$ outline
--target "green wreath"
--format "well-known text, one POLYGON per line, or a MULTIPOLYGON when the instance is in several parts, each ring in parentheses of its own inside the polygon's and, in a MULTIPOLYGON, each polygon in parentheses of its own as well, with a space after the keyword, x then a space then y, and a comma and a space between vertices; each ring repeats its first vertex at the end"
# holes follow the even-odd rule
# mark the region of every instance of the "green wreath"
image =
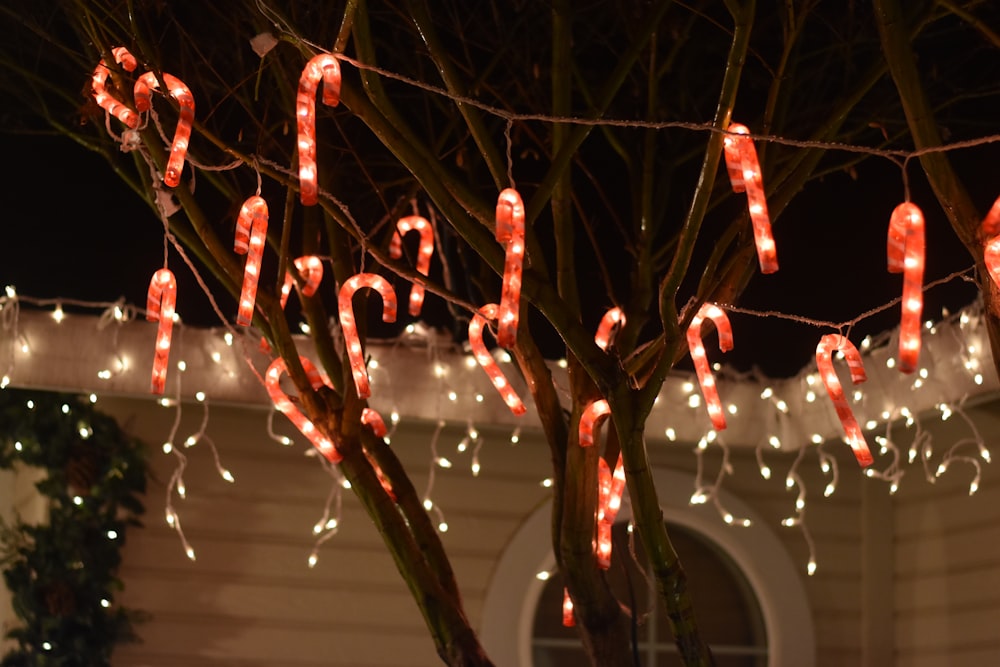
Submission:
POLYGON ((114 419, 97 411, 92 404, 75 396, 45 392, 8 389, 0 391, 0 468, 11 468, 18 462, 43 469, 47 475, 35 485, 48 502, 48 522, 30 526, 17 518, 12 525, 2 525, 0 557, 4 580, 12 595, 13 610, 22 623, 5 634, 18 645, 0 660, 2 667, 98 667, 108 665, 115 645, 136 639, 134 625, 142 615, 116 605, 114 595, 123 586, 117 575, 127 526, 141 525, 137 518, 145 511, 139 498, 145 490, 147 472, 143 445, 124 433, 114 419))

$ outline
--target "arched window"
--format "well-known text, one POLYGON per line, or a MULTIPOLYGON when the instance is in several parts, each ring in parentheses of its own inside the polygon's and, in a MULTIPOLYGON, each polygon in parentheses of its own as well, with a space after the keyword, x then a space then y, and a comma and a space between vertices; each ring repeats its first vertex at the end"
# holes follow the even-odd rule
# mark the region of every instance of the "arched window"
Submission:
MULTIPOLYGON (((710 644, 718 667, 765 667, 767 663, 766 633, 762 614, 754 592, 738 567, 728 555, 697 531, 678 525, 668 525, 670 538, 689 576, 689 585, 702 636, 710 644)), ((633 652, 644 667, 670 667, 681 665, 667 620, 665 607, 655 591, 655 583, 648 574, 648 563, 640 539, 631 540, 625 523, 619 522, 613 530, 614 548, 611 567, 608 572, 609 583, 616 596, 634 610, 633 652)), ((557 573, 545 582, 536 607, 532 629, 532 667, 572 667, 586 662, 575 630, 562 626, 563 580, 557 573)))
MULTIPOLYGON (((719 499, 733 514, 751 519, 752 525, 746 528, 727 525, 710 505, 688 505, 695 479, 689 474, 657 468, 654 477, 666 519, 670 522, 680 550, 680 530, 694 537, 695 547, 715 550, 716 561, 741 573, 735 580, 749 587, 758 604, 763 627, 754 627, 755 621, 750 620, 750 630, 765 635, 766 656, 757 656, 758 663, 729 662, 718 650, 717 661, 723 665, 758 664, 773 667, 793 664, 799 667, 814 667, 816 659, 812 617, 798 567, 793 562, 769 526, 749 507, 738 498, 723 491, 719 499)), ((549 582, 536 579, 537 573, 554 569, 549 530, 551 504, 547 502, 538 507, 518 529, 499 560, 486 593, 480 627, 480 638, 497 667, 543 667, 533 662, 533 641, 537 608, 551 606, 540 600, 549 582)), ((695 578, 696 557, 686 559, 681 553, 691 579, 695 578)), ((699 611, 699 621, 707 627, 714 622, 699 611)), ((551 622, 561 623, 558 603, 551 622)), ((623 507, 619 520, 628 521, 628 507, 623 507)), ((575 653, 575 661, 552 664, 579 664, 579 653, 575 653)), ((615 550, 619 551, 627 542, 616 541, 615 550)), ((561 584, 551 583, 556 588, 561 601, 561 584)), ((571 631, 566 637, 578 643, 571 631)))

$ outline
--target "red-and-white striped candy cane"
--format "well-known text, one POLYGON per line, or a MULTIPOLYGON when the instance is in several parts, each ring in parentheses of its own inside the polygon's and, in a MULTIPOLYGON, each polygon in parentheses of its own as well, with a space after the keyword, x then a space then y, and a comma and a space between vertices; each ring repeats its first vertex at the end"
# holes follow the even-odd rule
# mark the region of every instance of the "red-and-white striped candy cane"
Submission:
MULTIPOLYGON (((391 238, 389 249, 390 256, 395 259, 402 258, 402 237, 412 230, 417 230, 420 235, 420 241, 416 263, 416 271, 425 276, 429 275, 430 263, 434 248, 433 228, 427 219, 416 215, 402 217, 397 223, 397 231, 391 238)), ((411 288, 409 300, 409 314, 413 316, 419 315, 424 300, 425 290, 422 285, 414 283, 411 288)))
POLYGON ((827 334, 822 337, 817 347, 816 356, 817 367, 838 416, 842 424, 849 443, 861 467, 872 465, 873 459, 861 429, 853 415, 833 366, 832 353, 837 350, 843 352, 849 367, 852 381, 855 385, 867 379, 860 354, 854 345, 845 337, 838 334, 827 334))
MULTIPOLYGON (((362 410, 361 422, 370 428, 376 437, 383 438, 387 435, 388 431, 383 419, 379 413, 373 409, 367 407, 362 410)), ((373 457, 365 451, 366 458, 372 466, 381 485, 388 495, 395 501, 396 498, 390 482, 373 457)))
MULTIPOLYGON (((304 284, 301 289, 302 296, 309 297, 316 293, 323 276, 323 264, 319 257, 312 255, 295 258, 294 264, 304 280, 304 284)), ((290 271, 286 275, 281 292, 280 301, 281 308, 284 309, 295 281, 290 271)))
POLYGON ((368 287, 380 292, 383 302, 383 322, 395 322, 397 311, 396 295, 391 285, 380 275, 368 273, 361 273, 353 276, 344 283, 339 292, 338 302, 339 318, 345 342, 346 350, 359 398, 368 398, 371 394, 370 386, 353 310, 353 295, 359 288, 368 287))
POLYGON ((257 194, 247 199, 242 206, 236 224, 234 247, 235 253, 247 255, 243 283, 238 306, 237 325, 248 326, 252 320, 254 307, 268 224, 268 208, 264 199, 257 194))
POLYGON ((921 325, 923 277, 925 260, 924 219, 921 211, 915 204, 904 202, 895 208, 890 219, 887 241, 888 270, 893 273, 903 272, 902 314, 901 318, 898 361, 899 370, 904 373, 912 373, 917 367, 921 344, 921 325))
POLYGON ((519 316, 519 305, 523 267, 525 224, 525 213, 522 200, 518 192, 510 187, 500 193, 496 209, 496 224, 495 237, 498 242, 505 244, 506 252, 498 319, 497 342, 501 347, 512 348, 516 341, 519 316))
POLYGON ((487 349, 482 339, 483 332, 487 319, 497 319, 500 307, 495 304, 486 304, 471 318, 468 328, 469 342, 476 360, 487 374, 490 380, 512 413, 519 416, 525 414, 526 410, 525 406, 504 375, 493 357, 487 349))
POLYGON ((984 262, 995 285, 1000 289, 1000 197, 998 197, 984 219, 981 225, 981 232, 985 242, 984 255, 984 262))
POLYGON ((599 325, 595 337, 595 342, 601 349, 606 350, 610 345, 616 325, 624 326, 626 319, 622 310, 618 307, 613 307, 606 312, 599 325))
POLYGON ((574 608, 572 600, 568 592, 568 589, 564 587, 564 593, 562 609, 562 623, 564 627, 575 627, 574 608))
MULTIPOLYGON (((617 510, 620 506, 621 494, 625 485, 618 486, 615 479, 621 466, 620 456, 613 476, 608 465, 601 457, 598 464, 598 490, 597 533, 593 550, 598 563, 604 569, 609 569, 612 545, 611 530, 617 510), (617 487, 617 501, 611 501, 617 487)), ((610 415, 610 406, 606 400, 600 399, 590 403, 584 410, 581 416, 579 426, 579 444, 583 447, 594 446, 594 434, 598 421, 610 415)), ((624 482, 623 469, 620 478, 624 482)))
MULTIPOLYGON (((135 129, 139 123, 139 116, 130 108, 109 94, 106 90, 107 79, 110 75, 110 71, 103 58, 94 70, 92 77, 92 94, 97 104, 130 128, 135 129)), ((112 53, 115 59, 126 71, 131 72, 137 68, 137 61, 123 45, 112 49, 112 53)))
POLYGON ((176 282, 173 274, 168 268, 161 268, 153 274, 148 290, 146 316, 149 321, 159 321, 156 340, 151 380, 151 392, 158 395, 164 392, 171 340, 176 301, 176 282))
POLYGON ((306 206, 316 205, 318 198, 315 131, 315 112, 316 92, 319 81, 323 80, 323 93, 322 100, 325 105, 333 107, 338 106, 341 84, 341 74, 338 60, 330 54, 319 54, 308 61, 301 73, 296 99, 298 157, 299 161, 299 182, 301 203, 306 206))
POLYGON ((720 351, 725 352, 733 348, 732 329, 727 316, 723 310, 710 303, 704 303, 692 320, 687 332, 687 339, 691 355, 706 404, 706 408, 715 430, 726 429, 726 420, 715 382, 705 351, 701 336, 702 324, 707 317, 714 322, 718 334, 720 351))
POLYGON ((724 139, 724 152, 727 169, 734 192, 746 192, 761 272, 765 274, 776 272, 778 268, 775 245, 772 233, 762 179, 762 174, 754 145, 745 126, 737 123, 732 123, 727 131, 734 134, 727 134, 724 139))
MULTIPOLYGON (((188 148, 195 111, 195 102, 189 89, 182 81, 167 73, 161 73, 169 93, 179 104, 179 115, 164 176, 164 183, 169 187, 174 187, 179 184, 184 162, 188 148)), ((151 90, 160 87, 154 72, 148 72, 139 77, 134 86, 134 93, 136 108, 140 113, 152 109, 151 90)))
MULTIPOLYGON (((343 459, 331 440, 327 437, 306 417, 302 413, 288 397, 280 387, 280 380, 282 375, 287 369, 284 359, 277 358, 270 365, 265 374, 265 384, 271 399, 277 410, 283 413, 323 456, 332 463, 338 463, 343 459)), ((319 389, 323 384, 320 374, 314 364, 307 358, 300 356, 300 360, 311 386, 315 389, 319 389)))

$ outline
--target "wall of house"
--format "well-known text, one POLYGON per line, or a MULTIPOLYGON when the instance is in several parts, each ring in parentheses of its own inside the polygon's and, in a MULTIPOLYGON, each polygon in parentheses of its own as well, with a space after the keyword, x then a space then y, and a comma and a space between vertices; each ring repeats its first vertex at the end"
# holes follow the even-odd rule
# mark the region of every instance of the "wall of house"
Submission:
MULTIPOLYGON (((894 636, 897 666, 904 667, 929 667, 943 665, 966 667, 1000 663, 1000 635, 997 631, 997 620, 1000 616, 1000 473, 996 461, 1000 454, 997 446, 1000 423, 995 402, 966 410, 993 449, 993 465, 984 464, 980 490, 970 499, 968 487, 976 472, 970 463, 955 462, 934 484, 914 478, 913 483, 904 485, 895 499, 894 563, 895 579, 895 611, 894 636)), ((972 435, 971 427, 954 414, 945 425, 933 419, 935 452, 941 452, 952 443, 972 435)), ((959 453, 978 458, 977 447, 966 443, 959 453)))
MULTIPOLYGON (((440 665, 417 609, 375 531, 349 492, 345 494, 340 532, 321 547, 315 568, 306 565, 315 540, 311 530, 321 515, 332 481, 283 417, 275 418, 275 430, 293 437, 297 444, 286 448, 268 438, 265 410, 211 406, 206 434, 218 445, 222 463, 236 477, 235 485, 220 479, 206 442, 185 450, 187 499, 173 501, 197 560, 187 559, 177 534, 164 524, 165 488, 178 460, 159 451, 177 413, 145 399, 102 399, 99 405, 151 445, 152 480, 147 498, 146 529, 130 532, 125 554, 123 603, 149 612, 153 619, 138 629, 145 643, 120 649, 114 664, 131 667, 280 665, 291 667, 339 665, 392 667, 440 665)), ((809 548, 799 527, 782 527, 781 519, 792 516, 799 488, 786 489, 784 479, 796 456, 767 449, 764 455, 773 472, 771 480, 762 479, 752 450, 733 449, 724 488, 749 506, 775 534, 795 566, 785 574, 805 586, 815 628, 816 666, 884 665, 888 654, 900 665, 972 665, 1000 650, 990 624, 1000 605, 1000 536, 995 529, 1000 497, 1000 472, 986 467, 981 492, 968 498, 968 476, 957 467, 933 486, 922 481, 912 465, 899 493, 890 499, 885 482, 863 478, 847 446, 826 443, 839 465, 838 489, 830 499, 822 496, 828 481, 811 447, 797 466, 806 490, 806 524, 816 547, 817 573, 806 576, 809 548)), ((518 445, 511 445, 509 427, 494 431, 479 423, 481 474, 471 476, 471 454, 455 451, 467 425, 454 423, 439 434, 437 452, 453 461, 452 469, 437 469, 431 496, 443 511, 450 529, 442 536, 453 562, 471 621, 478 625, 495 568, 512 537, 548 494, 539 482, 548 474, 548 451, 535 434, 524 432, 518 445)), ((402 423, 392 445, 415 476, 417 490, 425 488, 434 423, 402 423)), ((653 464, 694 474, 698 471, 692 444, 649 442, 653 464)), ((184 403, 175 443, 179 445, 202 423, 202 406, 184 403)), ((705 480, 713 480, 721 462, 721 451, 712 444, 704 457, 705 480)), ((1000 426, 985 408, 975 412, 996 433, 1000 426)), ((941 448, 955 433, 935 433, 941 448)))

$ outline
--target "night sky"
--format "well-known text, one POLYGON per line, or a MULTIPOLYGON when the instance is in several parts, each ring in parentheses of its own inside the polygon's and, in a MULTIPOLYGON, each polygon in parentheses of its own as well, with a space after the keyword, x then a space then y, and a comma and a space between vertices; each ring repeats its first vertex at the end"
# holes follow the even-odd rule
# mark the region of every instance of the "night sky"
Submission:
MULTIPOLYGON (((102 158, 61 137, 4 136, 6 162, 13 167, 2 182, 8 210, 4 240, 0 247, 0 284, 14 284, 22 296, 111 301, 123 296, 131 303, 143 305, 150 275, 163 264, 162 224, 115 175, 102 158)), ((855 178, 841 171, 809 185, 775 225, 780 271, 774 275, 755 275, 739 305, 759 311, 778 311, 826 321, 846 321, 899 296, 903 279, 885 269, 885 237, 890 213, 903 196, 900 168, 886 161, 870 160, 860 165, 855 178)), ((732 314, 736 349, 723 356, 709 346, 710 356, 743 371, 756 367, 769 376, 789 376, 811 361, 819 337, 830 330, 792 322, 732 314)), ((924 211, 927 225, 926 284, 972 265, 972 260, 956 238, 924 182, 916 164, 909 166, 913 199, 924 211)), ((201 326, 218 324, 186 268, 173 256, 170 263, 179 280, 178 310, 186 323, 201 326)), ((967 150, 953 156, 963 174, 979 175, 968 182, 979 209, 985 212, 998 192, 982 167, 993 148, 967 150)), ((976 287, 959 280, 926 293, 925 318, 939 318, 943 306, 953 311, 975 299, 976 287)), ((857 344, 864 335, 896 326, 899 306, 861 323, 850 335, 857 344)))

